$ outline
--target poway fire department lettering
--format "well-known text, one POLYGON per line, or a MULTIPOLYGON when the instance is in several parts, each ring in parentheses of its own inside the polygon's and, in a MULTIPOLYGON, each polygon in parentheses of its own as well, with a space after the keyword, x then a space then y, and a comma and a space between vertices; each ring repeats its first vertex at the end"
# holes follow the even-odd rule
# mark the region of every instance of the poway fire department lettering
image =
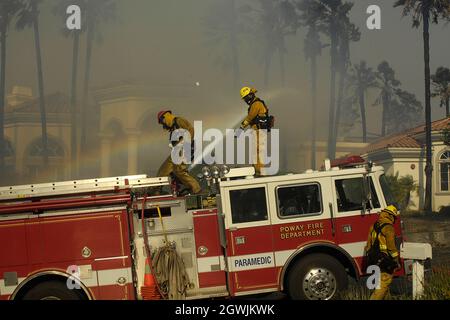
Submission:
POLYGON ((283 226, 280 227, 280 238, 283 240, 291 238, 307 237, 312 236, 320 236, 324 234, 324 227, 322 222, 318 223, 313 223, 283 226))

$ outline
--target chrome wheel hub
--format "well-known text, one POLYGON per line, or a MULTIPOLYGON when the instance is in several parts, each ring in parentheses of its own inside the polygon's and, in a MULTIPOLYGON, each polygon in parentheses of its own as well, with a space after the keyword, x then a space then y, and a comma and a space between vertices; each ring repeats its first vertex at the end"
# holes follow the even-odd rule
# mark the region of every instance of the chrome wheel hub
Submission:
POLYGON ((48 297, 44 297, 39 300, 62 300, 58 297, 54 296, 46 296, 48 297))
POLYGON ((314 268, 309 271, 305 276, 302 284, 304 292, 309 299, 314 300, 327 300, 333 297, 336 291, 336 280, 333 274, 328 270, 324 268, 314 268))

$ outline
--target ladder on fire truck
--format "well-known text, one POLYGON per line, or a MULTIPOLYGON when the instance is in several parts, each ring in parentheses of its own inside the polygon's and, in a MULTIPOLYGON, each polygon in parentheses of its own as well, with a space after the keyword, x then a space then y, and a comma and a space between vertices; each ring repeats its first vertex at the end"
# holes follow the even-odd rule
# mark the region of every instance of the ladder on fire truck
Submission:
POLYGON ((114 177, 98 178, 47 183, 0 187, 0 201, 11 200, 21 200, 29 198, 47 197, 76 194, 81 193, 89 193, 115 191, 126 188, 134 188, 138 187, 142 188, 147 187, 156 187, 170 184, 168 178, 161 177, 155 178, 150 178, 146 174, 141 175, 135 175, 114 177))
POLYGON ((82 206, 90 203, 103 204, 114 203, 120 201, 125 201, 130 199, 130 191, 146 188, 157 187, 169 185, 169 177, 162 177, 150 178, 144 175, 136 175, 113 177, 100 178, 77 180, 24 185, 0 187, 0 214, 9 214, 46 208, 58 209, 63 207, 76 206, 82 206))

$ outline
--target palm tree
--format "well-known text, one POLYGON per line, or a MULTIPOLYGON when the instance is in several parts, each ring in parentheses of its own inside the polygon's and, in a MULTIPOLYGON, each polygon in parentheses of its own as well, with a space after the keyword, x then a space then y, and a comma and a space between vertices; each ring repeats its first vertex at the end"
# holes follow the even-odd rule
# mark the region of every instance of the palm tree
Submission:
POLYGON ((358 41, 360 36, 359 30, 350 21, 348 15, 354 4, 347 2, 342 2, 342 0, 316 0, 325 8, 321 21, 320 31, 330 38, 330 56, 331 60, 330 67, 330 85, 328 139, 328 158, 334 158, 335 154, 338 126, 341 106, 344 100, 345 80, 347 70, 349 62, 349 41, 358 41), (340 76, 338 92, 338 101, 336 101, 336 78, 338 71, 340 76))
POLYGON ((233 89, 237 89, 240 84, 240 65, 239 56, 240 36, 245 32, 247 27, 245 21, 249 18, 245 15, 251 9, 246 5, 236 8, 236 0, 221 0, 211 6, 207 16, 203 20, 203 24, 205 28, 206 45, 216 50, 220 50, 215 60, 216 64, 221 65, 224 70, 229 70, 231 66, 233 77, 233 89))
POLYGON ((413 23, 413 28, 418 28, 423 21, 424 65, 425 63, 425 107, 426 155, 426 165, 425 169, 426 179, 425 195, 424 208, 427 213, 431 213, 432 207, 432 201, 431 197, 432 193, 432 170, 433 172, 432 159, 431 122, 431 109, 430 66, 430 39, 429 28, 430 22, 437 24, 440 18, 448 18, 450 15, 450 7, 449 0, 397 0, 394 5, 394 7, 403 6, 403 16, 412 15, 413 23))
POLYGON ((0 124, 0 172, 3 172, 4 166, 4 157, 6 145, 4 134, 4 118, 5 106, 6 76, 6 58, 7 36, 9 29, 10 24, 20 9, 21 8, 21 4, 19 0, 2 0, 0 3, 0 45, 1 49, 0 54, 0 124))
POLYGON ((417 100, 416 96, 412 93, 406 91, 399 88, 394 89, 395 96, 391 102, 389 112, 387 119, 386 129, 388 134, 400 132, 411 128, 416 126, 420 124, 420 120, 423 116, 423 107, 420 101, 417 100))
POLYGON ((329 108, 328 131, 328 158, 332 159, 333 147, 332 148, 333 140, 335 111, 336 89, 336 74, 337 70, 338 48, 337 12, 337 8, 342 4, 341 0, 319 0, 320 2, 326 9, 323 20, 324 24, 321 30, 324 33, 330 38, 330 56, 331 60, 330 67, 330 89, 329 108))
POLYGON ((348 84, 352 93, 353 101, 358 103, 359 105, 360 114, 362 126, 362 139, 364 143, 367 142, 367 133, 366 110, 366 94, 368 90, 374 88, 378 87, 376 75, 372 68, 367 66, 366 61, 360 61, 359 65, 354 65, 350 73, 348 80, 348 84))
POLYGON ((432 95, 432 97, 440 97, 440 107, 446 106, 446 117, 450 117, 450 69, 443 67, 439 67, 434 75, 431 76, 432 83, 434 88, 432 95))
POLYGON ((310 61, 311 91, 311 96, 312 100, 311 109, 312 118, 311 129, 311 168, 316 169, 316 132, 317 104, 317 57, 321 55, 324 46, 321 42, 319 30, 320 22, 323 17, 324 11, 324 6, 319 3, 315 0, 302 0, 296 3, 296 6, 299 12, 300 25, 307 28, 307 33, 304 42, 304 50, 305 60, 310 61))
POLYGON ((269 74, 271 63, 276 52, 279 56, 281 84, 284 87, 285 79, 285 55, 287 52, 285 41, 285 37, 289 35, 295 34, 297 27, 297 17, 293 6, 288 0, 258 0, 261 9, 253 9, 257 14, 257 22, 255 28, 255 32, 258 38, 257 43, 262 44, 262 57, 264 65, 264 84, 267 89, 269 82, 269 74))
POLYGON ((33 28, 36 57, 37 74, 39 97, 39 102, 41 122, 42 140, 42 148, 43 164, 46 169, 48 165, 48 148, 47 144, 48 140, 47 133, 47 125, 46 116, 45 99, 44 82, 42 65, 41 50, 39 26, 39 6, 43 0, 22 0, 23 5, 18 14, 19 16, 15 27, 19 30, 23 30, 26 28, 33 28))
MULTIPOLYGON (((71 112, 71 174, 73 180, 78 176, 77 169, 77 156, 78 152, 77 141, 77 91, 78 69, 80 39, 81 33, 85 30, 83 28, 80 30, 69 30, 63 27, 62 32, 65 37, 72 37, 73 39, 71 74, 70 106, 71 112)), ((66 8, 70 5, 78 5, 81 9, 81 13, 85 7, 85 0, 65 0, 58 3, 53 9, 53 13, 58 16, 62 17, 63 21, 65 22, 67 18, 66 8)), ((80 26, 83 26, 83 22, 80 26)))
POLYGON ((92 55, 94 40, 100 38, 100 30, 101 24, 113 22, 116 18, 116 0, 86 0, 85 12, 86 36, 86 46, 85 63, 83 87, 83 91, 81 103, 81 131, 80 146, 81 152, 85 152, 87 145, 87 135, 86 131, 88 119, 88 99, 89 87, 91 76, 91 69, 92 55))
POLYGON ((380 89, 381 89, 379 97, 375 101, 374 105, 382 105, 382 116, 381 135, 384 136, 386 135, 386 125, 388 117, 390 113, 390 106, 393 99, 395 95, 395 90, 401 85, 400 81, 395 78, 395 71, 392 69, 387 61, 384 61, 378 65, 376 76, 378 78, 380 85, 380 89))
POLYGON ((345 3, 338 7, 338 63, 339 82, 338 89, 338 96, 335 117, 332 148, 331 158, 335 157, 337 139, 338 137, 341 112, 343 100, 345 99, 344 92, 346 86, 347 70, 350 63, 350 43, 351 41, 355 42, 360 40, 361 34, 359 30, 354 24, 350 22, 349 13, 353 7, 353 3, 345 3))

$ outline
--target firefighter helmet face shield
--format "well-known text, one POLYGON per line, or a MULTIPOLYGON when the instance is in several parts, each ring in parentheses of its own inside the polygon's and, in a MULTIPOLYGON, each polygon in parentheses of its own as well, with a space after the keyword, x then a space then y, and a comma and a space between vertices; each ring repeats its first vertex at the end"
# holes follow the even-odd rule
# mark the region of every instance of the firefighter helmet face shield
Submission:
POLYGON ((249 93, 250 94, 252 90, 251 89, 250 87, 243 87, 240 91, 240 95, 243 100, 245 96, 246 97, 249 93))

